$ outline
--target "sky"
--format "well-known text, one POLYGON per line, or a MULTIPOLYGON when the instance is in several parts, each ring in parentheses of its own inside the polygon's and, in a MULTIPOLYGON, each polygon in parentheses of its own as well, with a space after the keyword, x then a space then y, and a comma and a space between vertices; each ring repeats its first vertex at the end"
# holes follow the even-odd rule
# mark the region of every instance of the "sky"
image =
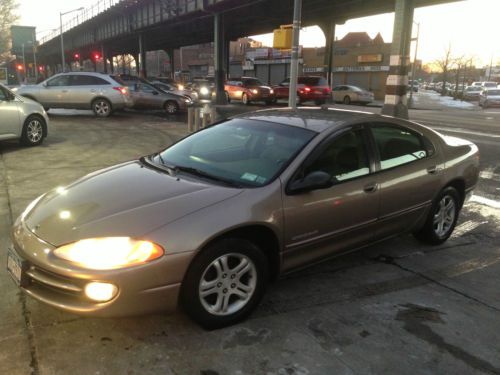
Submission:
MULTIPOLYGON (((428 63, 440 58, 444 53, 447 47, 451 45, 452 55, 457 56, 475 57, 477 66, 489 65, 492 57, 494 64, 500 60, 500 31, 499 27, 500 19, 500 0, 467 0, 459 2, 415 9, 414 21, 420 23, 420 38, 418 52, 418 58, 428 63)), ((81 7, 89 7, 97 2, 96 0, 19 0, 20 25, 36 26, 39 39, 51 30, 59 26, 59 12, 64 12, 81 7)), ((373 38, 379 31, 386 42, 390 42, 392 38, 393 13, 376 16, 356 19, 348 21, 343 25, 337 26, 336 33, 339 39, 349 32, 358 31, 366 31, 373 38)), ((324 46, 325 40, 324 35, 318 27, 308 27, 301 31, 300 43, 307 47, 319 47, 324 46)), ((253 37, 263 42, 267 45, 272 46, 272 33, 253 37)), ((68 14, 66 19, 72 18, 68 14)))

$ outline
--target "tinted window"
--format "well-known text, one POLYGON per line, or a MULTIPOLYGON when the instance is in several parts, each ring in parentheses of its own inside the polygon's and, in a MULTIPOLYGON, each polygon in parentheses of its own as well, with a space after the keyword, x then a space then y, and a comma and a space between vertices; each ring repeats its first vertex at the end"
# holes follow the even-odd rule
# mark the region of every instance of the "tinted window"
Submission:
POLYGON ((150 93, 157 92, 157 90, 152 86, 144 84, 141 84, 140 86, 140 90, 141 92, 150 93))
POLYGON ((50 87, 57 86, 69 86, 69 82, 70 76, 68 75, 62 75, 49 80, 47 83, 47 86, 52 86, 50 87))
POLYGON ((351 130, 340 135, 334 139, 314 162, 306 168, 305 175, 314 171, 322 171, 328 173, 337 181, 343 181, 369 174, 369 164, 363 137, 361 131, 351 130))
POLYGON ((121 77, 114 75, 110 75, 110 78, 117 82, 119 84, 123 86, 127 85, 126 84, 122 79, 121 77))
POLYGON ((325 78, 321 77, 299 77, 298 82, 298 83, 306 85, 315 86, 327 85, 327 82, 325 78))
POLYGON ((7 95, 3 88, 1 86, 0 88, 0 99, 1 101, 5 101, 7 99, 7 95))
POLYGON ((259 86, 264 84, 260 81, 261 80, 256 79, 246 79, 242 81, 245 86, 259 86))
POLYGON ((382 171, 396 166, 406 164, 430 156, 433 152, 433 147, 430 141, 424 139, 419 135, 407 129, 390 126, 377 126, 372 128, 372 132, 379 152, 382 171))
MULTIPOLYGON (((162 159, 168 164, 198 169, 207 174, 235 183, 246 186, 261 186, 266 184, 276 177, 305 145, 315 136, 315 132, 301 128, 260 121, 241 119, 233 119, 218 125, 213 126, 188 137, 161 153, 162 159)), ((161 163, 160 158, 155 158, 154 162, 161 163)))
POLYGON ((87 75, 74 75, 72 76, 71 77, 71 85, 74 86, 87 86, 106 85, 110 85, 110 83, 101 78, 93 76, 87 75))

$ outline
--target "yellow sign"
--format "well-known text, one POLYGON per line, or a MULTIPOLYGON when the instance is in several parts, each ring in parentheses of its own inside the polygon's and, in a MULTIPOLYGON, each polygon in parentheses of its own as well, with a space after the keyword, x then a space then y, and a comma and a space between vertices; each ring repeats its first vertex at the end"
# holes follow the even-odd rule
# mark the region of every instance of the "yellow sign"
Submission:
POLYGON ((279 29, 274 29, 273 47, 277 49, 291 49, 292 45, 292 41, 293 27, 292 25, 283 25, 279 27, 281 28, 279 29))
POLYGON ((383 55, 381 54, 370 54, 366 55, 358 55, 358 63, 365 63, 382 62, 383 60, 383 55))

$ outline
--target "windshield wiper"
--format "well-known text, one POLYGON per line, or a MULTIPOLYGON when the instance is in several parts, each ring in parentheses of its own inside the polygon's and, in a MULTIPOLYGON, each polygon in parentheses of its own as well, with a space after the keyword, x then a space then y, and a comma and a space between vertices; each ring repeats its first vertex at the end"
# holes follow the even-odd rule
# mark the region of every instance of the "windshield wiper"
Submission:
POLYGON ((162 157, 160 152, 158 152, 153 154, 149 157, 151 161, 154 157, 158 157, 160 161, 160 165, 166 169, 169 174, 169 175, 174 176, 177 174, 177 167, 173 165, 168 164, 162 157))
POLYGON ((193 174, 202 177, 215 181, 224 183, 225 184, 234 187, 242 188, 240 187, 243 187, 239 184, 233 181, 217 176, 211 174, 199 169, 191 167, 183 166, 176 166, 175 169, 177 171, 181 171, 193 174))

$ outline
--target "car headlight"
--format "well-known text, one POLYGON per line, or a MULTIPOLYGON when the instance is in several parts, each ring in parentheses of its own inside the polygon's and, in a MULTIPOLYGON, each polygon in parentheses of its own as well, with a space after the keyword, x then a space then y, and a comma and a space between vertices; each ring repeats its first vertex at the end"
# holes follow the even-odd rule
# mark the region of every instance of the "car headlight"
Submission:
POLYGON ((186 98, 184 99, 185 103, 189 103, 187 104, 192 103, 192 100, 190 98, 186 98))
POLYGON ((200 90, 200 94, 204 95, 208 95, 210 92, 208 88, 206 87, 201 87, 200 90))
POLYGON ((257 89, 253 89, 250 91, 254 94, 258 94, 258 90, 257 89))
POLYGON ((274 94, 274 90, 272 88, 270 91, 270 94, 274 94))
POLYGON ((53 254, 59 258, 72 262, 84 268, 96 270, 105 270, 123 268, 146 263, 162 256, 165 253, 162 247, 149 241, 139 240, 135 240, 128 237, 105 237, 99 238, 85 239, 60 247, 53 251, 53 254))
POLYGON ((180 91, 184 90, 185 86, 184 88, 184 85, 180 84, 178 84, 178 90, 182 90, 180 91))

